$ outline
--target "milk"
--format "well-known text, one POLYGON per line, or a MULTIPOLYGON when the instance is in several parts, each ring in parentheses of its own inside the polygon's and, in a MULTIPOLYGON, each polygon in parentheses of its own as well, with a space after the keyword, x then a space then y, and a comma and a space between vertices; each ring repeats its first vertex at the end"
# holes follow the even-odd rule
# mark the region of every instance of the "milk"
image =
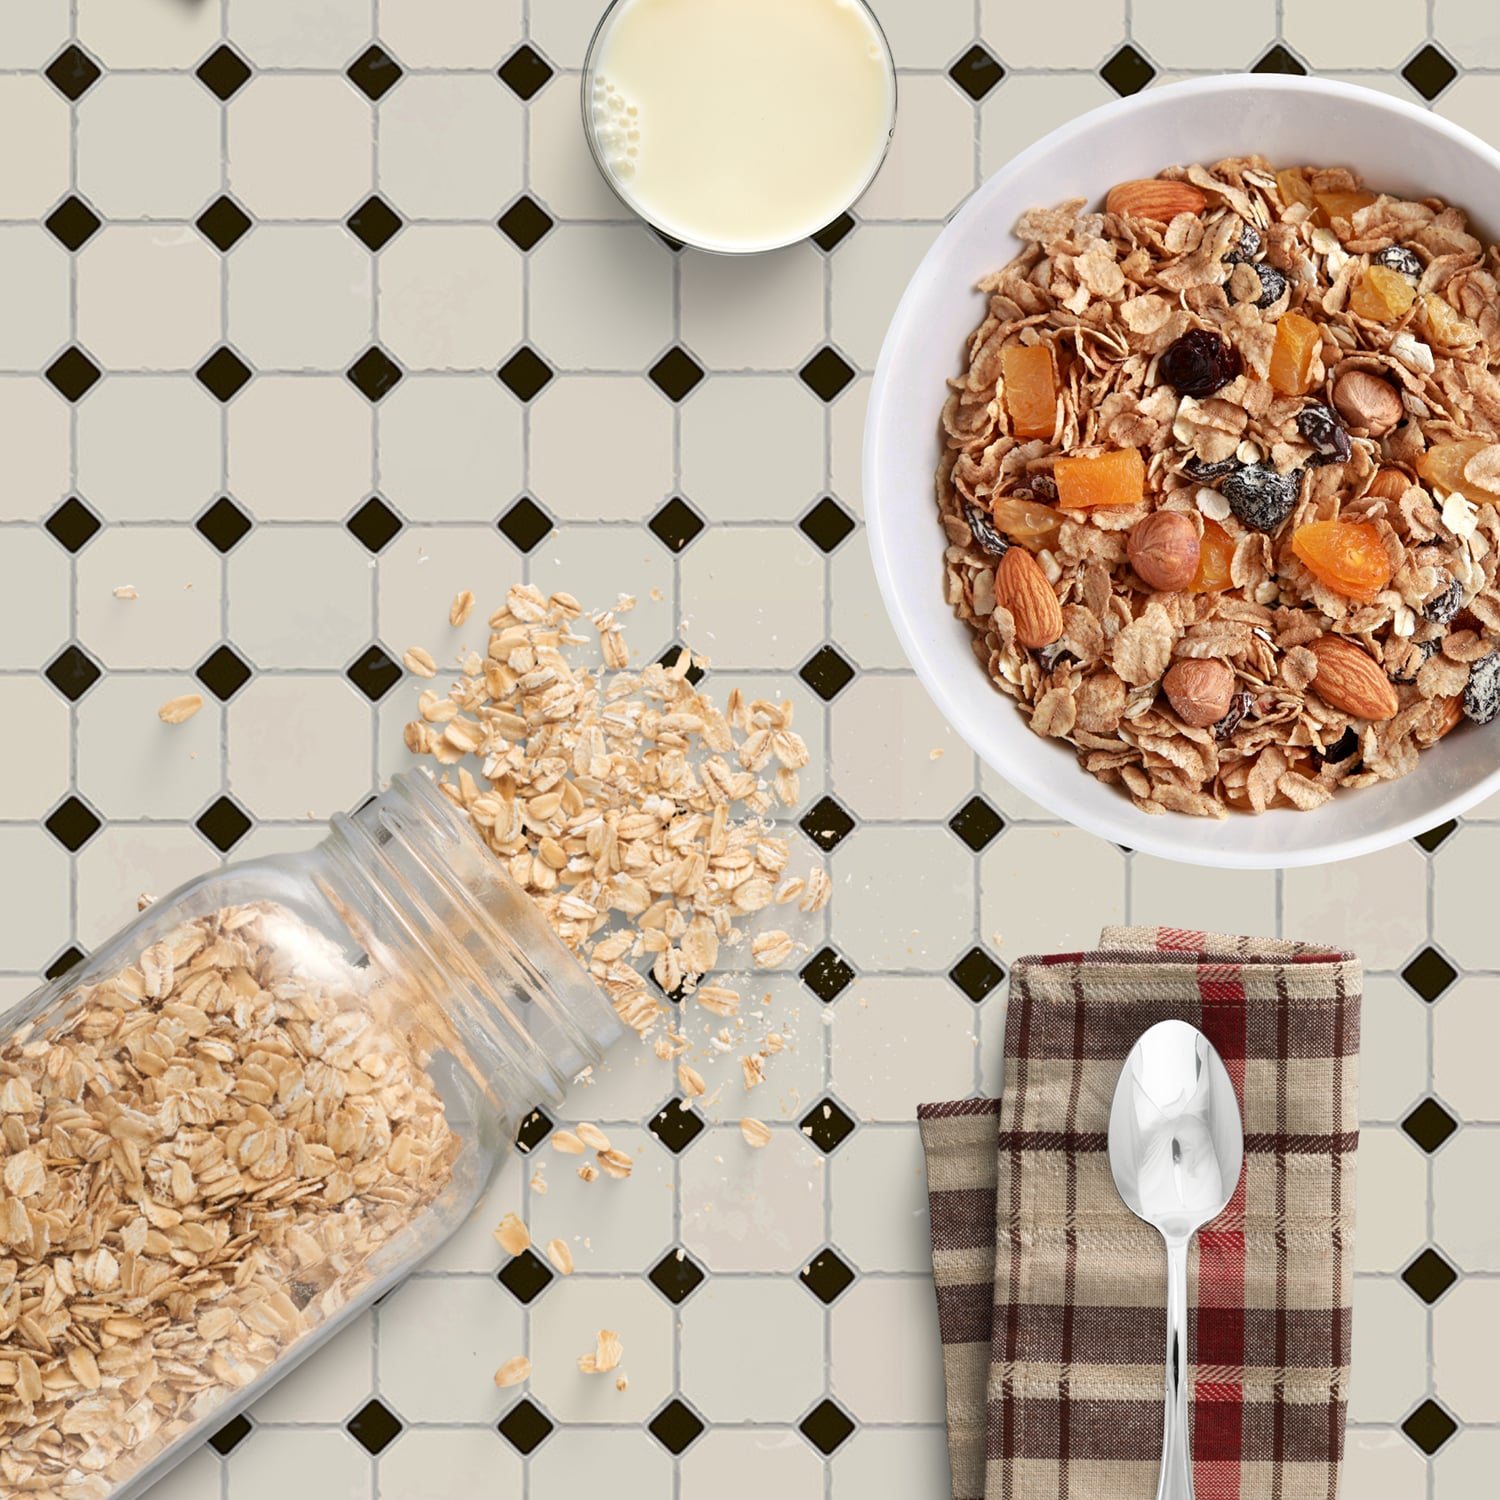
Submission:
POLYGON ((709 249, 741 253, 791 243, 824 227, 859 196, 879 168, 893 122, 895 99, 890 53, 878 26, 860 0, 618 0, 593 44, 584 105, 599 161, 623 198, 644 217, 675 238, 709 249))

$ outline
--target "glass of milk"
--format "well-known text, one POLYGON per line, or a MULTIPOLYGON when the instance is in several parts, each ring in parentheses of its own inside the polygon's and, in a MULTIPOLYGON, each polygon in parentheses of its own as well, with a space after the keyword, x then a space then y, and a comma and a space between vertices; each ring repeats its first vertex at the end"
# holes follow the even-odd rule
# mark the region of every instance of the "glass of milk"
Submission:
POLYGON ((601 173, 627 207, 663 233, 695 248, 722 253, 753 253, 792 244, 827 225, 859 198, 881 167, 894 125, 897 85, 890 47, 865 0, 613 0, 593 37, 581 89, 585 133, 601 173))

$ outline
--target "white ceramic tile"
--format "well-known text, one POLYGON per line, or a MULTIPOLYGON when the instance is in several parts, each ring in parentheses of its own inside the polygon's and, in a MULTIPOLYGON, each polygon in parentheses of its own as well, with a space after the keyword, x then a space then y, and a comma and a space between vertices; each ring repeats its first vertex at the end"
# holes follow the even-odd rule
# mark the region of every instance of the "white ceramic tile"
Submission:
POLYGON ((981 760, 980 765, 980 783, 983 794, 1010 819, 1019 820, 1053 822, 1059 821, 1054 814, 1022 793, 981 760))
POLYGON ((1500 1131, 1472 1129, 1459 1131, 1438 1156, 1433 1167, 1433 1232, 1446 1254, 1465 1270, 1500 1271, 1500 1199, 1492 1192, 1476 1190, 1476 1185, 1494 1181, 1500 1169, 1500 1131))
POLYGON ((105 520, 189 520, 212 500, 221 481, 223 464, 222 413, 218 403, 192 375, 146 376, 109 374, 102 378, 77 409, 78 484, 81 495, 105 520))
POLYGON ((50 511, 69 489, 69 442, 70 410, 63 398, 44 380, 31 376, 0 378, 0 435, 5 443, 7 484, 0 488, 0 520, 35 520, 50 511))
POLYGON ((781 1278, 712 1278, 678 1313, 681 1326, 681 1385, 698 1410, 710 1421, 793 1424, 823 1394, 824 1306, 794 1277, 781 1278), (774 1338, 745 1337, 748 1329, 776 1329, 774 1338))
POLYGON ((194 530, 180 527, 140 527, 127 530, 105 529, 76 561, 78 634, 81 642, 105 667, 185 669, 193 667, 220 640, 220 572, 217 553, 194 530), (137 591, 134 599, 115 598, 115 588, 129 585, 137 591))
POLYGON ((43 66, 60 47, 68 35, 70 0, 30 0, 29 4, 8 6, 0 10, 0 54, 5 57, 9 66, 16 68, 33 68, 43 66))
POLYGON ((832 1500, 862 1500, 867 1495, 888 1492, 929 1496, 933 1500, 946 1500, 950 1482, 946 1436, 941 1426, 888 1429, 864 1429, 857 1432, 831 1459, 832 1500))
MULTIPOLYGON (((233 44, 257 67, 340 68, 361 53, 371 37, 373 0, 273 0, 255 0, 254 4, 241 6, 232 14, 233 44)), ((95 4, 108 4, 110 0, 95 0, 95 4)), ((153 0, 141 0, 154 6, 153 0)))
POLYGON ((23 879, 12 881, 7 901, 0 904, 0 951, 6 955, 5 967, 23 971, 40 970, 68 941, 68 858, 64 849, 39 826, 13 824, 0 826, 0 867, 25 874, 23 879))
POLYGON ((1008 1004, 1008 982, 1003 982, 987 996, 980 1006, 980 1029, 981 1035, 979 1096, 993 1098, 1003 1096, 1004 1082, 1004 1036, 1008 1004))
MULTIPOLYGON (((1396 978, 1366 977, 1361 1012, 1360 1081, 1359 1113, 1364 1121, 1391 1121, 1403 1118, 1426 1090, 1428 1056, 1427 1007, 1403 982, 1396 978)), ((1450 992, 1448 1004, 1459 998, 1459 991, 1450 992)))
POLYGON ((720 1430, 709 1433, 682 1457, 680 1469, 683 1497, 711 1494, 719 1500, 761 1500, 771 1494, 782 1500, 820 1500, 825 1493, 823 1466, 814 1450, 795 1430, 768 1429, 744 1431, 720 1430))
POLYGON ((856 212, 863 219, 905 218, 941 220, 976 186, 974 140, 974 111, 972 101, 944 75, 908 75, 900 80, 897 118, 888 154, 874 182, 859 201, 856 212))
POLYGON ((259 667, 323 667, 347 662, 369 641, 373 633, 372 576, 375 563, 344 527, 260 527, 251 532, 235 549, 227 563, 228 635, 242 655, 259 667), (266 610, 265 601, 276 598, 277 609, 266 610))
POLYGON ((1115 51, 1124 39, 1124 0, 1080 0, 1067 10, 1065 23, 1058 14, 1043 7, 1017 7, 1004 0, 980 0, 981 31, 988 46, 1009 66, 1058 68, 1093 67, 1102 62, 1115 51))
POLYGON ((521 335, 522 300, 521 255, 493 226, 448 226, 412 225, 383 250, 378 265, 378 323, 381 340, 395 358, 409 368, 472 369, 497 366, 521 335))
POLYGON ((70 732, 68 708, 64 699, 41 677, 0 677, 0 722, 26 725, 26 733, 13 736, 6 750, 6 776, 0 779, 0 818, 22 820, 40 819, 62 796, 68 784, 70 732))
POLYGON ((1247 0, 1229 7, 1184 6, 1168 0, 1134 0, 1131 15, 1132 37, 1138 48, 1164 67, 1225 69, 1233 58, 1247 68, 1265 49, 1276 32, 1276 0, 1247 0))
POLYGON ((1344 72, 1331 70, 1319 70, 1318 76, 1352 84, 1359 87, 1371 88, 1408 103, 1415 103, 1425 106, 1427 102, 1399 73, 1357 72, 1344 72))
MULTIPOLYGON (((649 1047, 633 1045, 627 1036, 607 1053, 601 1062, 595 1065, 588 1080, 569 1089, 560 1105, 548 1112, 562 1122, 582 1120, 607 1122, 648 1118, 674 1090, 674 1070, 669 1060, 657 1058, 649 1047)), ((541 1165, 549 1181, 561 1169, 572 1173, 573 1166, 545 1147, 533 1155, 533 1165, 541 1165)))
POLYGON ((44 230, 33 225, 5 225, 0 228, 0 367, 17 370, 41 369, 49 364, 69 338, 70 265, 66 250, 44 230))
POLYGON ((227 166, 230 189, 253 216, 268 218, 332 218, 347 215, 371 188, 371 104, 342 76, 263 75, 248 82, 228 104, 227 166))
POLYGON ((1314 868, 1285 871, 1282 886, 1282 929, 1284 936, 1339 944, 1352 950, 1369 970, 1401 967, 1426 940, 1425 859, 1415 844, 1404 843, 1348 863, 1336 876, 1314 868))
POLYGON ((1486 1500, 1494 1488, 1496 1471, 1500 1466, 1500 1433, 1493 1429, 1468 1429, 1457 1434, 1435 1458, 1433 1465, 1438 1500, 1486 1500))
MULTIPOLYGON (((1500 1282, 1467 1278, 1460 1281, 1433 1311, 1433 1360, 1435 1384, 1445 1405, 1465 1422, 1500 1422, 1500 1389, 1494 1380, 1494 1351, 1500 1335, 1500 1282)), ((1407 1355, 1406 1365, 1419 1365, 1419 1361, 1407 1355)))
MULTIPOLYGON (((640 529, 597 529, 584 524, 563 524, 540 543, 528 561, 531 580, 549 593, 560 588, 573 593, 589 612, 614 608, 621 593, 635 597, 637 605, 622 616, 625 642, 633 665, 644 665, 659 658, 677 637, 666 549, 649 533, 640 529)), ((596 647, 589 646, 581 659, 595 661, 600 657, 596 647)))
MULTIPOLYGON (((982 177, 988 177, 1029 146, 1059 126, 1096 107, 1113 101, 1116 97, 1112 89, 1093 73, 1069 75, 1012 75, 1003 80, 980 107, 980 165, 982 177)), ((1028 12, 1028 24, 1037 24, 1048 14, 1040 9, 1028 12)))
POLYGON ((77 338, 100 364, 117 369, 184 369, 193 367, 214 348, 220 329, 220 258, 202 236, 189 226, 111 225, 96 233, 77 255, 77 338))
POLYGON ((288 1475, 295 1474, 309 1490, 339 1500, 365 1500, 373 1495, 373 1476, 366 1452, 342 1429, 306 1429, 269 1427, 259 1430, 235 1449, 228 1462, 228 1500, 261 1500, 285 1490, 288 1475))
POLYGON ((1403 1132, 1393 1126, 1363 1127, 1358 1160, 1355 1254, 1356 1271, 1395 1271, 1406 1264, 1426 1240, 1427 1167, 1425 1155, 1403 1132))
POLYGON ((530 1389, 555 1418, 566 1423, 640 1423, 662 1402, 672 1388, 672 1349, 675 1310, 645 1281, 587 1280, 577 1276, 557 1279, 532 1306, 530 1317, 533 1367, 530 1389), (624 1350, 617 1372, 587 1375, 577 1369, 576 1357, 593 1352, 600 1329, 616 1332, 624 1350), (615 1384, 618 1373, 627 1376, 628 1388, 621 1392, 615 1384))
POLYGON ((1432 1011, 1434 1087, 1448 1106, 1469 1121, 1500 1122, 1500 1100, 1496 1094, 1493 1069, 1486 1065, 1496 1052, 1500 981, 1487 978, 1467 977, 1448 990, 1432 1011))
POLYGON ((1012 828, 981 856, 982 890, 980 930, 986 942, 1008 963, 1026 954, 1077 950, 1096 946, 1101 926, 1124 920, 1124 858, 1112 844, 1070 828, 1012 828))
POLYGON ((496 1173, 471 1210, 448 1239, 423 1264, 423 1270, 431 1272, 469 1272, 493 1276, 505 1262, 506 1257, 493 1236, 493 1231, 507 1213, 522 1213, 526 1191, 526 1180, 530 1167, 526 1158, 518 1155, 503 1158, 496 1173))
POLYGON ((206 1446, 190 1456, 147 1490, 150 1500, 222 1500, 224 1464, 213 1450, 206 1446))
POLYGON ((773 1131, 769 1145, 755 1150, 744 1145, 737 1124, 713 1127, 703 1133, 681 1156, 681 1238, 689 1253, 712 1270, 797 1272, 824 1240, 823 1196, 826 1164, 814 1145, 797 1131, 773 1131))
MULTIPOLYGON (((673 1462, 667 1451, 642 1429, 575 1428, 569 1431, 566 1441, 546 1443, 530 1460, 530 1474, 534 1496, 579 1496, 605 1493, 620 1486, 621 1476, 628 1473, 644 1494, 663 1495, 670 1493, 673 1480, 673 1462)), ((432 1500, 447 1500, 435 1495, 432 1500)))
MULTIPOLYGON (((163 898, 182 884, 212 869, 217 861, 217 851, 191 827, 158 827, 136 824, 109 824, 81 851, 76 860, 77 934, 80 944, 92 950, 136 915, 141 895, 163 898)), ((92 787, 84 787, 85 794, 92 798, 92 787)))
POLYGON ((459 0, 380 0, 379 13, 381 39, 407 66, 426 68, 493 68, 515 43, 521 33, 521 0, 498 0, 478 6, 459 0))
MULTIPOLYGON (((581 127, 578 89, 570 83, 543 90, 534 100, 528 112, 530 188, 554 215, 567 219, 628 219, 629 213, 598 170, 581 127)), ((565 0, 557 0, 532 20, 534 37, 544 15, 549 17, 565 0)), ((599 8, 586 1, 594 12, 599 8)))
POLYGON ((284 854, 305 852, 314 848, 327 836, 328 831, 324 823, 316 820, 305 820, 297 824, 257 825, 234 847, 233 857, 236 862, 258 859, 284 854))
POLYGON ((534 400, 530 420, 530 487, 540 505, 561 520, 645 520, 672 495, 672 405, 646 381, 604 376, 559 376, 534 400), (579 422, 585 412, 595 453, 610 455, 606 479, 596 463, 581 461, 579 422))
POLYGON ((222 0, 195 0, 191 4, 165 3, 161 0, 76 0, 77 40, 109 69, 181 69, 191 67, 217 43, 222 23, 222 0))
POLYGON ((369 343, 373 317, 373 282, 370 253, 341 225, 261 225, 252 230, 228 255, 227 331, 230 342, 254 368, 276 370, 345 368, 369 343))
POLYGON ((1483 899, 1483 883, 1473 878, 1472 870, 1484 867, 1500 848, 1500 827, 1474 826, 1463 828, 1444 843, 1434 858, 1433 883, 1433 935, 1457 964, 1483 968, 1494 967, 1488 908, 1483 899))
POLYGON ((793 529, 746 528, 705 532, 687 551, 680 561, 681 609, 693 648, 723 667, 794 667, 813 653, 823 641, 822 557, 808 540, 793 529))
POLYGON ((437 1276, 418 1274, 391 1293, 378 1308, 380 1339, 378 1361, 379 1387, 383 1397, 403 1419, 418 1422, 494 1423, 514 1397, 493 1384, 494 1371, 505 1361, 524 1352, 524 1316, 518 1303, 493 1276, 437 1276))
POLYGON ((410 1430, 381 1455, 379 1466, 379 1500, 450 1500, 451 1495, 514 1494, 521 1492, 523 1468, 520 1456, 494 1429, 456 1429, 410 1430))
POLYGON ((374 1313, 365 1312, 251 1407, 250 1412, 253 1421, 294 1424, 341 1423, 365 1405, 374 1387, 374 1313))
POLYGON ((1352 1354, 1348 1420, 1360 1423, 1399 1423, 1426 1394, 1427 1311, 1420 1300, 1400 1280, 1360 1277, 1355 1280, 1353 1297, 1352 1354))
POLYGON ((334 812, 353 808, 372 790, 368 754, 371 709, 361 694, 342 676, 309 675, 292 677, 258 677, 243 688, 228 709, 230 792, 250 813, 261 817, 324 820, 334 812), (330 746, 350 746, 348 754, 330 754, 330 746))
POLYGON ((416 375, 405 377, 381 404, 379 420, 379 480, 383 494, 405 515, 414 519, 489 522, 501 515, 523 488, 523 414, 516 400, 492 375, 416 375))
POLYGON ((936 1300, 930 1278, 875 1279, 867 1276, 850 1289, 832 1309, 830 1324, 830 1365, 832 1394, 858 1419, 869 1422, 937 1422, 943 1419, 941 1343, 938 1336, 936 1300))
POLYGON ((795 368, 811 356, 826 335, 824 312, 825 258, 808 242, 757 256, 723 256, 683 251, 681 263, 681 327, 685 343, 717 370, 795 368))
MULTIPOLYGON (((975 36, 975 7, 972 0, 926 0, 916 7, 877 3, 873 8, 889 43, 898 68, 944 68, 967 51, 975 36)), ((904 107, 905 93, 899 96, 898 107, 904 107)))
POLYGON ((1492 67, 1500 65, 1500 19, 1491 8, 1471 5, 1468 0, 1433 0, 1433 32, 1440 44, 1453 56, 1469 67, 1492 67))
POLYGON ((1215 870, 1210 876, 1201 869, 1138 854, 1131 861, 1132 921, 1145 925, 1169 925, 1218 932, 1227 920, 1235 933, 1274 936, 1276 932, 1277 874, 1273 871, 1215 870))
MULTIPOLYGON (((842 1256, 862 1271, 929 1273, 931 1262, 925 1165, 916 1123, 901 1125, 859 1129, 839 1148, 830 1165, 832 1191, 831 1238, 842 1256)), ((973 1091, 967 1082, 955 1095, 967 1095, 973 1091)))
POLYGON ((862 486, 862 448, 871 377, 861 376, 852 381, 829 408, 829 442, 830 476, 834 493, 848 511, 858 517, 863 517, 862 486))
POLYGON ((1282 33, 1287 43, 1314 67, 1396 67, 1421 45, 1427 30, 1426 7, 1403 0, 1362 0, 1359 25, 1346 24, 1349 19, 1319 0, 1282 0, 1282 33))
POLYGON ((649 231, 636 225, 560 225, 531 251, 529 286, 530 338, 547 361, 573 369, 648 369, 668 346, 672 336, 672 252, 649 231))
POLYGON ((0 643, 0 667, 34 669, 40 667, 65 643, 68 635, 67 555, 43 532, 17 529, 0 534, 0 643))
MULTIPOLYGON (((1422 1494, 1428 1470, 1421 1454, 1398 1429, 1365 1429, 1346 1432, 1342 1485, 1345 1492, 1365 1500, 1409 1500, 1422 1494)), ((1440 1492, 1440 1500, 1465 1500, 1461 1494, 1451 1497, 1446 1489, 1440 1492)))
POLYGON ((251 381, 230 404, 227 425, 228 483, 233 496, 258 518, 278 520, 340 520, 366 499, 372 480, 372 411, 366 399, 340 374, 309 376, 261 376, 251 381))
POLYGON ((46 214, 68 187, 70 120, 66 101, 41 77, 9 76, 0 78, 0 132, 8 141, 27 141, 26 150, 8 150, 0 161, 0 215, 17 218, 35 218, 46 214))
POLYGON ((861 227, 841 245, 832 260, 833 272, 831 308, 832 338, 858 366, 873 369, 887 325, 912 274, 938 232, 936 225, 867 224, 861 227))
POLYGON ((192 74, 107 74, 77 103, 77 185, 100 215, 119 218, 194 218, 220 190, 220 104, 192 74))
POLYGON ((830 563, 830 582, 833 637, 842 653, 859 666, 906 670, 908 662, 897 640, 881 601, 868 550, 862 535, 855 533, 843 544, 830 563))
MULTIPOLYGON (((403 216, 417 218, 482 219, 495 218, 522 186, 523 106, 493 72, 456 77, 439 75, 407 77, 379 103, 379 189, 403 216)), ((476 8, 449 5, 437 9, 456 14, 476 8)))
POLYGON ((585 60, 587 47, 601 16, 601 7, 593 0, 549 0, 545 5, 533 6, 529 21, 529 33, 532 40, 558 67, 581 68, 585 60))

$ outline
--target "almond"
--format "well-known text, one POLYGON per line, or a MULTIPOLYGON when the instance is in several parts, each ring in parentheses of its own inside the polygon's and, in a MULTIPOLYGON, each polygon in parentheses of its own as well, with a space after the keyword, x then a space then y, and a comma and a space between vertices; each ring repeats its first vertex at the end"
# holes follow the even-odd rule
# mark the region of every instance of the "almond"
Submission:
POLYGON ((1400 469, 1388 467, 1379 470, 1372 480, 1368 494, 1389 500, 1400 500, 1414 482, 1400 469))
POLYGON ((1180 213, 1201 214, 1207 205, 1206 195, 1190 183, 1157 179, 1147 179, 1120 183, 1110 190, 1106 200, 1106 213, 1158 221, 1166 224, 1180 213))
POLYGON ((1228 713, 1233 699, 1235 679, 1232 669, 1220 659, 1179 659, 1163 677, 1163 689, 1173 709, 1184 723, 1192 727, 1205 728, 1217 723, 1228 713))
POLYGON ((1332 399, 1341 416, 1354 428, 1366 430, 1372 437, 1382 437, 1401 421, 1405 413, 1400 395, 1388 382, 1366 370, 1352 369, 1341 375, 1333 388, 1332 399))
POLYGON ((1433 706, 1435 725, 1434 739, 1440 739, 1450 732, 1463 719, 1463 704, 1461 694, 1436 700, 1433 706))
POLYGON ((1132 529, 1127 542, 1127 552, 1132 566, 1145 585, 1156 590, 1174 591, 1186 588, 1196 575, 1200 554, 1200 544, 1197 529, 1188 515, 1167 511, 1158 511, 1146 517, 1132 529))
POLYGON ((1012 546, 1000 560, 995 573, 995 596, 997 605, 1009 611, 1014 620, 1016 640, 1027 648, 1040 648, 1057 640, 1063 633, 1063 619, 1060 605, 1052 586, 1036 559, 1022 547, 1012 546))
POLYGON ((1330 707, 1367 721, 1380 721, 1393 717, 1400 707, 1397 693, 1380 666, 1354 641, 1338 635, 1323 635, 1310 644, 1318 662, 1318 670, 1312 686, 1330 707))

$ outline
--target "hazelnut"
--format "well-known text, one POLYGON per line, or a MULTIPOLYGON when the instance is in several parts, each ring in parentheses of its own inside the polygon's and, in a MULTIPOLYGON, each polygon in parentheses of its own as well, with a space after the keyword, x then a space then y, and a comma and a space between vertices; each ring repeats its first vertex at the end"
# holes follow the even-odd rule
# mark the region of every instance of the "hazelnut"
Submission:
POLYGON ((1367 370, 1351 369, 1341 375, 1334 386, 1332 396, 1334 405, 1350 426, 1367 431, 1373 437, 1382 437, 1403 419, 1404 409, 1400 395, 1388 382, 1367 370))
POLYGON ((1193 580, 1199 564, 1200 544, 1196 527, 1188 516, 1176 512, 1158 511, 1144 518, 1131 531, 1127 544, 1128 557, 1136 573, 1148 587, 1157 590, 1178 590, 1186 588, 1193 580))
POLYGON ((1235 680, 1233 671, 1219 659, 1182 658, 1165 673, 1162 686, 1173 709, 1184 723, 1192 727, 1205 728, 1215 724, 1227 714, 1232 702, 1235 680))

